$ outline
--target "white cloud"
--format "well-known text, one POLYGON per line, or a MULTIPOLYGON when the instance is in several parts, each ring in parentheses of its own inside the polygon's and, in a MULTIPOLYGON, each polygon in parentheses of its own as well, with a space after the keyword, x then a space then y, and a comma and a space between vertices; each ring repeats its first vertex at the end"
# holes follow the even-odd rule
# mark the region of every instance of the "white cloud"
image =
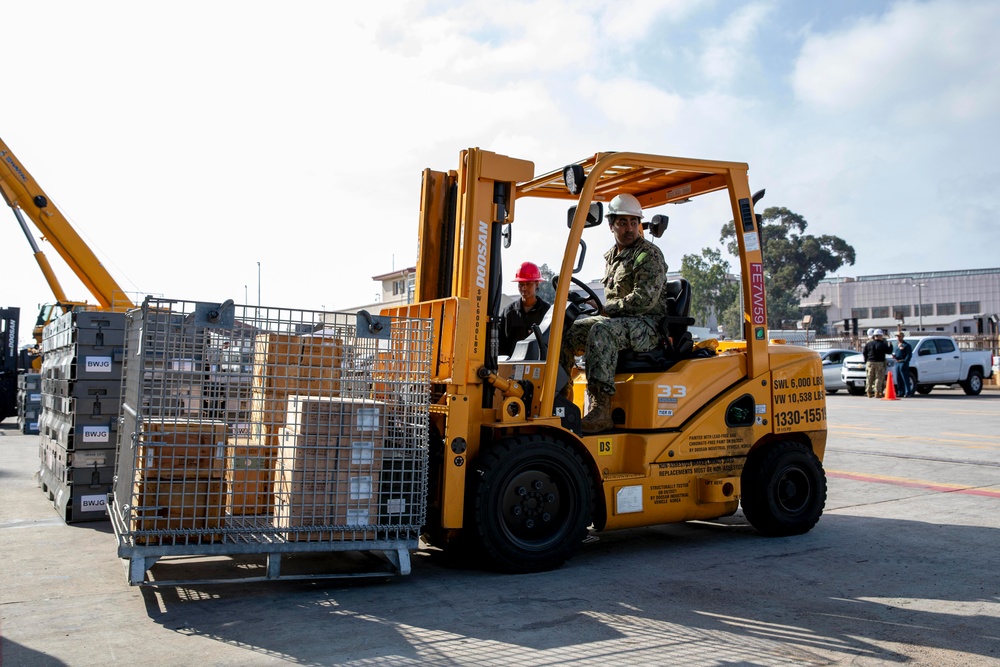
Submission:
POLYGON ((703 50, 700 56, 701 69, 707 78, 718 86, 731 84, 753 59, 754 51, 751 45, 761 26, 773 9, 771 3, 753 3, 741 7, 731 14, 720 27, 707 29, 702 36, 703 50))
POLYGON ((577 85, 577 92, 583 98, 600 111, 612 123, 624 125, 631 131, 649 128, 666 128, 677 122, 684 103, 681 97, 663 91, 648 83, 632 79, 620 78, 602 81, 588 75, 581 78, 577 85))
POLYGON ((797 96, 807 104, 829 112, 883 109, 895 119, 914 124, 948 120, 974 120, 996 113, 1000 106, 1000 40, 996 39, 996 26, 1000 24, 1000 5, 990 0, 939 0, 925 3, 903 2, 894 5, 883 17, 865 17, 843 31, 812 35, 804 44, 793 74, 793 85, 797 96))

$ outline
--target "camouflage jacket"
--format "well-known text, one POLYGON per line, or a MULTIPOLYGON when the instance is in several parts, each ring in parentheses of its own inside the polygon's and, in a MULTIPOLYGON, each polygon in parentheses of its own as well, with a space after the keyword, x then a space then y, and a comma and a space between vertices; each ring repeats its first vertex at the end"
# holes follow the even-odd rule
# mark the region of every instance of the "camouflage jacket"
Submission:
POLYGON ((614 246, 604 255, 606 266, 603 282, 605 289, 605 312, 612 317, 646 317, 655 328, 665 314, 665 293, 667 266, 661 251, 656 245, 641 236, 633 245, 620 251, 614 246))

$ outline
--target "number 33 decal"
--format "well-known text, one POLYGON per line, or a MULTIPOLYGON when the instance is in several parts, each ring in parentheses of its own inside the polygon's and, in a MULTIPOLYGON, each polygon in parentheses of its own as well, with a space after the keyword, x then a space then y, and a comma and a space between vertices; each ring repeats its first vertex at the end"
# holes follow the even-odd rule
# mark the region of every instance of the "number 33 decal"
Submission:
POLYGON ((659 392, 659 396, 681 398, 686 396, 686 386, 680 385, 658 385, 659 392))

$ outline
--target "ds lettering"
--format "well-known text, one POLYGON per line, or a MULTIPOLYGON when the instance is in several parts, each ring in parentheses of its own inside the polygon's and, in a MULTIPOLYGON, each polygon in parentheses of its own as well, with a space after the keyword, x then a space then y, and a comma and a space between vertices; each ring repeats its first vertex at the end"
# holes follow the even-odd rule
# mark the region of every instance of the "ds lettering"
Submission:
POLYGON ((608 456, 612 455, 612 440, 602 439, 598 441, 598 456, 608 456))

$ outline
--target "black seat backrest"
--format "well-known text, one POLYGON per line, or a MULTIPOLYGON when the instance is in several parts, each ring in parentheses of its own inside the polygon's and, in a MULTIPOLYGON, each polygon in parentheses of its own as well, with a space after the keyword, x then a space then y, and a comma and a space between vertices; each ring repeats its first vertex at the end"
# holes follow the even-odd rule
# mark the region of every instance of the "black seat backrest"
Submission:
POLYGON ((690 316, 691 300, 691 287, 689 281, 683 278, 666 282, 666 315, 661 322, 661 332, 664 336, 674 340, 676 344, 684 335, 687 331, 688 326, 693 325, 694 321, 690 316))

